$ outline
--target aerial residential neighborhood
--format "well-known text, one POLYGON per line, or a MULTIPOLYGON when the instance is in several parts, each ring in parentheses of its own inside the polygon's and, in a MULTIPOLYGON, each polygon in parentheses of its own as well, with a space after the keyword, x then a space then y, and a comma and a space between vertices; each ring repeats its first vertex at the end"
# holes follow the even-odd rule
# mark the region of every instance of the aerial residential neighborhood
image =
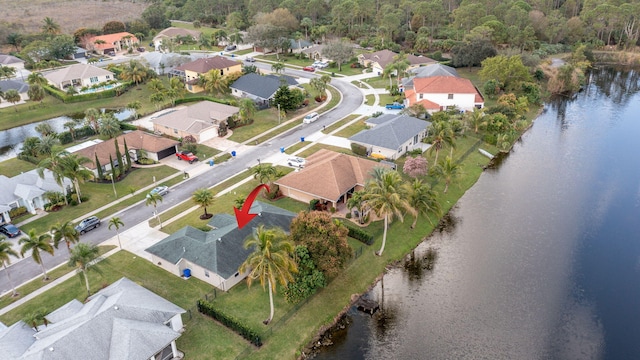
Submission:
POLYGON ((512 17, 462 16, 468 4, 434 3, 426 15, 421 7, 400 9, 386 1, 338 19, 337 12, 348 4, 318 4, 318 10, 286 3, 272 7, 228 3, 104 1, 108 5, 76 0, 70 4, 53 4, 48 14, 32 7, 20 13, 10 6, 0 29, 0 352, 3 359, 303 359, 331 344, 331 328, 340 325, 349 311, 385 314, 384 304, 365 295, 374 283, 432 233, 456 203, 500 153, 507 154, 530 125, 547 93, 570 94, 581 86, 591 49, 567 45, 570 38, 551 39, 532 4, 509 5, 512 17), (566 76, 545 60, 542 48, 564 54, 566 76), (510 24, 514 17, 532 25, 510 24))

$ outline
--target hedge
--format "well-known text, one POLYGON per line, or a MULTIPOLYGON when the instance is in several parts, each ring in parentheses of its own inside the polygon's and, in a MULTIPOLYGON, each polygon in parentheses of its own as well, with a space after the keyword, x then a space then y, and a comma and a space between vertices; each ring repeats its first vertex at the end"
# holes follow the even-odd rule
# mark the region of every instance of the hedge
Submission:
POLYGON ((240 321, 232 316, 224 314, 219 310, 215 309, 212 303, 201 300, 198 300, 197 307, 199 312, 211 317, 237 333, 249 341, 256 346, 260 347, 263 344, 261 336, 254 330, 241 323, 240 321))
POLYGON ((186 103, 201 101, 210 101, 218 103, 227 105, 231 105, 231 102, 226 100, 219 99, 207 96, 197 96, 193 97, 176 99, 175 101, 175 105, 186 103))
POLYGON ((98 92, 86 94, 78 95, 68 95, 64 92, 52 86, 48 85, 43 86, 46 92, 52 96, 66 103, 71 103, 80 102, 99 99, 106 98, 110 98, 115 97, 124 92, 129 88, 135 84, 128 82, 127 83, 123 83, 119 86, 115 88, 98 92))
POLYGON ((374 241, 373 236, 364 230, 356 226, 352 225, 348 222, 342 222, 348 230, 348 236, 353 238, 367 245, 372 245, 374 241))

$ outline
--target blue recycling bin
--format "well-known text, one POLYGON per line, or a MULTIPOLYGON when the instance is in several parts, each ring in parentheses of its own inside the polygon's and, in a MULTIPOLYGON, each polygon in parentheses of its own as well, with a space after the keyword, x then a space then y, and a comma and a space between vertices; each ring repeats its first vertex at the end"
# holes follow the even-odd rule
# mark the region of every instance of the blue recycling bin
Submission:
POLYGON ((183 275, 185 278, 189 278, 191 275, 191 270, 188 268, 187 268, 183 270, 183 275))
POLYGON ((235 56, 235 54, 231 54, 231 57, 234 58, 235 56))
POLYGON ((285 152, 285 148, 284 147, 280 147, 280 152, 283 153, 285 152))
POLYGON ((237 156, 236 155, 236 151, 234 150, 235 151, 231 151, 232 158, 233 157, 237 156))
POLYGON ((302 136, 300 139, 301 142, 304 142, 305 140, 304 136, 303 138, 302 136))
POLYGON ((209 165, 212 166, 214 165, 214 160, 212 159, 209 160, 209 165))

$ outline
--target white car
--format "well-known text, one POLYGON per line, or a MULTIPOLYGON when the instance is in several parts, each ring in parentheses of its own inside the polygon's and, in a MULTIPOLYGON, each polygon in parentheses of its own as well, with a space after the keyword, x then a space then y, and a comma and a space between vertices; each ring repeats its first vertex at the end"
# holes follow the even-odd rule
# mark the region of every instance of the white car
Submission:
POLYGON ((166 195, 168 192, 168 187, 166 186, 158 186, 150 191, 147 195, 146 197, 148 198, 151 197, 152 194, 158 194, 162 196, 166 195))
POLYGON ((309 124, 318 120, 319 116, 319 114, 315 112, 311 112, 313 113, 310 113, 304 117, 303 122, 305 124, 309 124))
POLYGON ((298 157, 292 157, 288 159, 287 160, 287 164, 290 166, 294 167, 303 168, 306 162, 306 160, 302 158, 298 157))

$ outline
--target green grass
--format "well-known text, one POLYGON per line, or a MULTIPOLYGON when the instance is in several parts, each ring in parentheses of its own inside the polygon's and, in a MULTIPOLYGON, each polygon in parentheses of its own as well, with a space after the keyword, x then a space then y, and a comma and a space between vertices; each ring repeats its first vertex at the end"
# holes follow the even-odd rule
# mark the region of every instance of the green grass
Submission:
POLYGON ((283 208, 294 213, 299 213, 300 211, 304 211, 309 208, 309 204, 305 203, 286 197, 282 197, 271 204, 283 208))
POLYGON ((352 114, 353 115, 349 115, 341 120, 335 122, 321 131, 325 134, 328 134, 344 125, 349 122, 359 117, 360 117, 360 115, 352 114))
POLYGON ((362 80, 367 83, 374 88, 378 88, 385 89, 389 86, 389 79, 380 76, 378 77, 369 78, 362 80))
MULTIPOLYGON (((221 152, 220 150, 212 148, 202 144, 196 144, 196 149, 195 153, 198 157, 200 161, 204 161, 217 155, 221 152)), ((184 148, 180 148, 181 151, 184 148)))
POLYGON ((389 94, 380 94, 379 97, 379 101, 378 106, 385 107, 386 104, 390 104, 391 103, 396 102, 396 97, 393 96, 389 94))
POLYGON ((371 94, 369 94, 365 96, 365 100, 367 105, 374 105, 375 101, 375 95, 371 94))
POLYGON ((253 48, 249 48, 247 49, 234 51, 233 53, 240 56, 243 55, 245 55, 253 52, 253 48))
POLYGON ((320 150, 321 149, 326 149, 341 153, 344 153, 350 155, 355 155, 351 150, 340 147, 325 144, 317 143, 312 146, 306 150, 305 150, 299 154, 298 155, 305 158, 320 150))
POLYGON ((10 178, 18 175, 24 172, 27 172, 37 168, 35 165, 29 162, 15 158, 13 158, 0 162, 0 174, 1 174, 10 178))
POLYGON ((292 154, 299 150, 300 149, 308 145, 308 143, 304 142, 297 142, 297 143, 287 148, 286 147, 285 153, 288 154, 292 154))
POLYGON ((348 138, 354 135, 363 130, 367 129, 367 126, 365 124, 365 120, 363 119, 345 128, 334 134, 336 136, 338 136, 348 138))
POLYGON ((325 110, 321 112, 321 113, 329 110, 336 106, 341 100, 342 96, 340 92, 332 86, 329 86, 328 89, 332 96, 331 100, 328 103, 323 109, 325 110))
MULTIPOLYGON (((20 296, 12 297, 10 293, 0 298, 0 308, 3 308, 16 301, 23 298, 34 291, 71 272, 73 269, 64 265, 47 272, 50 279, 49 281, 45 282, 40 279, 33 280, 17 288, 16 289, 19 295, 20 296)), ((111 245, 104 246, 99 246, 99 255, 101 256, 106 253, 115 248, 117 246, 111 245)), ((68 251, 63 244, 60 248, 54 251, 68 251)), ((22 260, 25 261, 33 261, 31 260, 22 260)))
MULTIPOLYGON (((43 233, 48 231, 49 227, 57 222, 69 221, 78 218, 115 200, 112 184, 107 182, 103 183, 86 182, 80 185, 82 193, 89 196, 89 200, 76 206, 66 206, 61 210, 54 212, 35 220, 24 226, 24 230, 36 229, 37 233, 43 233)), ((133 187, 139 189, 152 184, 154 175, 158 181, 177 172, 176 170, 167 166, 158 167, 134 170, 124 179, 115 184, 118 195, 123 196, 129 194, 129 187, 133 187)), ((178 177, 175 181, 181 181, 182 177, 178 177)), ((168 182, 167 185, 172 185, 172 182, 168 182)), ((159 186, 165 183, 158 183, 159 186)))

